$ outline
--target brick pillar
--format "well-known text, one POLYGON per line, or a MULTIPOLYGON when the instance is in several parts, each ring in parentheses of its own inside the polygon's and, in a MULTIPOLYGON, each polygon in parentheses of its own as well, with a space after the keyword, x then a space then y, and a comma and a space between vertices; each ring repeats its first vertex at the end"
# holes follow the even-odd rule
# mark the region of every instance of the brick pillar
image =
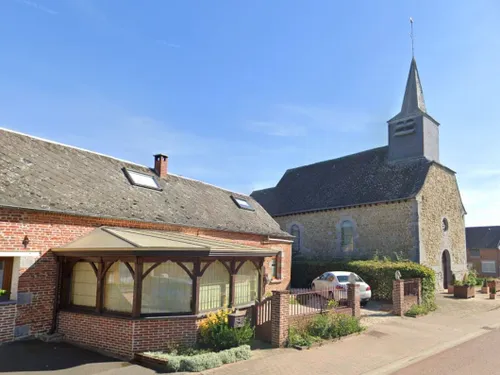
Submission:
POLYGON ((396 315, 403 316, 404 292, 404 280, 394 280, 393 283, 392 299, 393 305, 393 313, 396 315))
POLYGON ((352 311, 352 316, 355 317, 359 318, 361 314, 360 313, 360 295, 359 284, 353 284, 349 283, 348 286, 348 305, 351 307, 352 311))
POLYGON ((273 291, 271 302, 271 315, 272 337, 271 344, 272 342, 273 347, 284 347, 288 339, 288 332, 289 324, 288 326, 289 312, 290 296, 289 291, 273 291))

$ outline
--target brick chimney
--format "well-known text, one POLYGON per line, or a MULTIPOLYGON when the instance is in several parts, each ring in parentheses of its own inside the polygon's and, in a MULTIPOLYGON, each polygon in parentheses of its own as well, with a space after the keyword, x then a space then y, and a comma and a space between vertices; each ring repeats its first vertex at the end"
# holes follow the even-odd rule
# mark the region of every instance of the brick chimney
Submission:
POLYGON ((155 172, 159 177, 163 178, 167 176, 168 166, 168 156, 163 154, 158 154, 154 155, 154 162, 155 160, 154 167, 155 172))

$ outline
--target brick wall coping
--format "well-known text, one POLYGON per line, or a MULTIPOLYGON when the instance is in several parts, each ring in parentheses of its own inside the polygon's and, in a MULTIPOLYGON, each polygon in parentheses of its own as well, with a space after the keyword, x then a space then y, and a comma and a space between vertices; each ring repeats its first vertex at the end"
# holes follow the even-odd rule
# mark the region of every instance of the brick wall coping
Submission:
MULTIPOLYGON (((135 318, 129 315, 123 315, 103 312, 101 315, 92 310, 86 310, 74 308, 66 308, 58 311, 62 312, 73 313, 114 319, 125 320, 142 321, 161 320, 194 320, 206 318, 209 313, 216 312, 215 310, 213 311, 206 312, 195 315, 191 314, 185 315, 166 315, 150 316, 146 316, 135 318)), ((241 310, 250 308, 256 304, 254 303, 241 306, 235 307, 236 310, 241 310)), ((7 302, 10 302, 15 305, 16 301, 10 301, 1 303, 0 304, 1 307, 4 304, 10 304, 7 302)))

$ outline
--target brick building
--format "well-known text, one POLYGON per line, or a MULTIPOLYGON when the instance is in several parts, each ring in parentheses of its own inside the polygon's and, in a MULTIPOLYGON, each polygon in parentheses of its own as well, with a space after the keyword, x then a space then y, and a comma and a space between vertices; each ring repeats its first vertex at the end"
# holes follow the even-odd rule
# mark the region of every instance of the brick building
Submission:
POLYGON ((393 258, 397 255, 431 267, 436 273, 438 287, 446 288, 451 279, 452 272, 460 276, 466 269, 464 209, 454 171, 441 164, 439 160, 439 123, 428 114, 416 62, 412 58, 401 110, 398 114, 388 121, 388 146, 371 149, 355 154, 287 170, 275 187, 257 191, 251 194, 280 224, 282 229, 294 235, 293 254, 300 257, 324 260, 338 258, 371 258, 377 254, 393 258))
POLYGON ((500 226, 493 226, 489 227, 470 227, 466 228, 467 260, 469 268, 476 270, 478 274, 484 277, 500 277, 500 226))
POLYGON ((198 321, 206 312, 229 306, 245 309, 261 298, 266 291, 288 289, 290 278, 291 238, 253 198, 200 182, 168 173, 167 156, 155 154, 154 169, 103 155, 6 130, 0 129, 0 272, 0 289, 7 290, 8 300, 0 302, 0 344, 19 338, 58 333, 66 340, 128 358, 136 351, 160 349, 169 343, 191 343, 196 340, 198 321))

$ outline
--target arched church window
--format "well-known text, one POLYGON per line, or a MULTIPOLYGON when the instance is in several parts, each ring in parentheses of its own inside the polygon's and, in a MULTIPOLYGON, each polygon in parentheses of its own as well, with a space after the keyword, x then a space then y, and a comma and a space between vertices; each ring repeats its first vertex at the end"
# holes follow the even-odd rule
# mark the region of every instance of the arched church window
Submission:
POLYGON ((447 232, 449 228, 448 220, 445 218, 443 218, 442 221, 442 228, 444 232, 447 232))

